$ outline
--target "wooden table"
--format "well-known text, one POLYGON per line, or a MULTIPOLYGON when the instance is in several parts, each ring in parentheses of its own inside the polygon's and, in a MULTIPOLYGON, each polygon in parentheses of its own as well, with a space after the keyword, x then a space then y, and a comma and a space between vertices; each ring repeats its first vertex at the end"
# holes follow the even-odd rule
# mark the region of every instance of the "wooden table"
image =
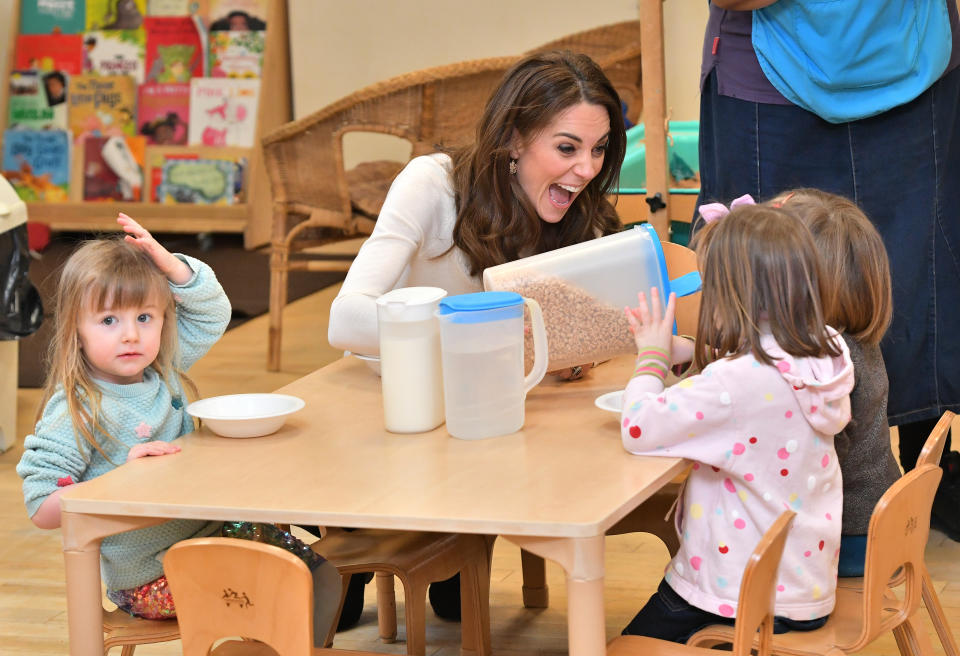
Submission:
POLYGON ((603 593, 604 532, 686 467, 681 459, 631 456, 620 447, 619 416, 594 408, 594 397, 625 385, 633 362, 629 356, 602 365, 583 380, 571 383, 545 381, 527 396, 525 429, 515 434, 475 442, 450 438, 443 426, 426 434, 400 435, 384 431, 378 378, 355 358, 342 359, 277 391, 303 397, 307 407, 289 418, 283 429, 270 436, 252 439, 219 438, 204 428, 180 440, 181 454, 136 460, 62 495, 62 529, 66 571, 71 655, 101 656, 102 650, 99 544, 103 537, 170 518, 186 518, 493 534, 501 535, 527 550, 559 563, 567 574, 569 650, 577 656, 598 656, 606 651, 603 593))

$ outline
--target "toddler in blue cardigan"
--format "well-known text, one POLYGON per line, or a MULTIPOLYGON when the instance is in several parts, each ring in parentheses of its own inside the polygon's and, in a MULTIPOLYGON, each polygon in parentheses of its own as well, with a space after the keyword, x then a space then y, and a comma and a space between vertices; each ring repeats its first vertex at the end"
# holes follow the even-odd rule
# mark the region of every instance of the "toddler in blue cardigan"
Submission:
MULTIPOLYGON (((55 298, 55 332, 50 344, 48 373, 35 431, 25 438, 25 450, 16 470, 23 480, 24 502, 34 524, 43 529, 60 527, 60 494, 66 486, 79 485, 139 457, 171 455, 181 451, 175 440, 194 429, 193 419, 185 412, 187 390, 196 397, 196 388, 184 372, 223 335, 231 314, 230 303, 210 267, 194 258, 170 253, 133 219, 121 213, 117 220, 126 234, 123 239, 90 240, 78 248, 64 265, 55 298)), ((105 538, 101 546, 101 568, 109 599, 132 614, 150 619, 175 618, 174 604, 162 570, 162 555, 176 542, 187 538, 222 535, 273 543, 293 551, 310 566, 315 582, 315 633, 321 642, 338 608, 341 582, 337 570, 295 537, 271 525, 175 520, 105 538)))

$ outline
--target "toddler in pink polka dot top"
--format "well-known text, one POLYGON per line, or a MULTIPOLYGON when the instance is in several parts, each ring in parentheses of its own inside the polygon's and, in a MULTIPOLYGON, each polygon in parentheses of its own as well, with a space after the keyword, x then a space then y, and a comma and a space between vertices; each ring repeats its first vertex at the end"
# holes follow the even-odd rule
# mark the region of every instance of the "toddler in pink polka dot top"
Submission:
POLYGON ((842 482, 833 440, 850 420, 850 395, 855 375, 847 346, 826 323, 820 301, 823 281, 812 236, 803 224, 777 207, 742 204, 698 232, 695 244, 704 281, 693 364, 699 372, 666 389, 663 384, 671 358, 675 300, 672 294, 664 310, 657 291, 639 295, 639 308, 626 310, 638 349, 637 367, 625 390, 622 417, 622 442, 630 453, 687 458, 694 461, 676 515, 681 547, 669 564, 658 590, 624 630, 623 634, 645 635, 681 642, 705 625, 734 622, 742 573, 755 544, 785 508, 797 512, 778 570, 775 632, 821 627, 834 606, 842 508, 842 482))

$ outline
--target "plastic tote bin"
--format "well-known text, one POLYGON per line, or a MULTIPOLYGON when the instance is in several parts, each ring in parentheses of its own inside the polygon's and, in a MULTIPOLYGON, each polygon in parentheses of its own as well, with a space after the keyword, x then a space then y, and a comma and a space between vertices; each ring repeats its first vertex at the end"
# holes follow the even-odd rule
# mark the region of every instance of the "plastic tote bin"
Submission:
POLYGON ((512 291, 538 302, 542 310, 546 329, 549 371, 604 360, 617 355, 635 352, 635 345, 623 310, 625 306, 636 307, 638 292, 658 287, 664 301, 671 291, 682 297, 700 289, 699 273, 692 273, 672 281, 668 277, 664 255, 657 235, 649 224, 641 224, 622 232, 525 258, 486 269, 483 274, 484 288, 488 290, 512 291))

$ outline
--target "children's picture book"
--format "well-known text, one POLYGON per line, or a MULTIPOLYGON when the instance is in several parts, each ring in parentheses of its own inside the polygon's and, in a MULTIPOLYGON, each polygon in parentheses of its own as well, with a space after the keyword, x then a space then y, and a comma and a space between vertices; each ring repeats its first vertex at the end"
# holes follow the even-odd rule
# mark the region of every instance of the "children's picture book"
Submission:
POLYGON ((69 200, 70 156, 70 136, 66 131, 52 130, 41 131, 9 129, 4 132, 1 166, 3 176, 11 183, 20 198, 25 201, 64 202, 69 200))
POLYGON ((219 31, 265 30, 267 26, 267 8, 268 0, 205 0, 206 14, 210 32, 219 31))
POLYGON ((145 140, 141 137, 100 137, 88 136, 83 143, 83 201, 120 201, 137 202, 141 200, 144 181, 145 140))
POLYGON ((76 142, 80 143, 86 136, 135 136, 136 132, 135 118, 136 84, 131 76, 103 76, 88 74, 71 77, 68 99, 68 124, 76 142))
POLYGON ((229 205, 234 203, 236 167, 235 162, 229 160, 200 158, 194 159, 170 158, 163 164, 161 182, 158 189, 159 202, 167 204, 188 203, 229 205))
POLYGON ((141 28, 146 10, 146 0, 86 0, 86 31, 103 30, 132 30, 141 28))
POLYGON ((56 31, 62 34, 77 34, 83 32, 85 27, 85 0, 28 0, 20 3, 20 34, 51 34, 56 31))
POLYGON ((106 30, 86 32, 83 36, 83 62, 84 72, 106 76, 115 75, 128 75, 133 77, 139 85, 144 79, 144 59, 145 47, 144 30, 106 30))
POLYGON ((67 106, 66 102, 67 76, 60 71, 44 72, 32 70, 13 70, 10 75, 7 127, 12 128, 37 130, 48 129, 67 129, 67 106))
POLYGON ((59 70, 70 75, 82 73, 83 64, 82 35, 78 34, 19 34, 15 46, 14 68, 19 70, 32 69, 47 71, 59 70))
POLYGON ((205 69, 203 43, 196 24, 191 16, 148 16, 145 20, 146 44, 146 68, 145 81, 149 83, 188 82, 193 77, 203 77, 205 69))
POLYGON ((261 75, 265 43, 265 31, 219 31, 210 33, 209 49, 210 77, 218 77, 259 78, 261 75))
POLYGON ((191 82, 190 115, 188 130, 188 143, 192 145, 253 147, 254 142, 260 83, 259 79, 217 78, 193 78, 191 82))
POLYGON ((145 137, 149 145, 162 145, 187 144, 188 130, 190 86, 182 83, 171 83, 167 84, 142 84, 138 90, 137 129, 139 134, 145 137))

